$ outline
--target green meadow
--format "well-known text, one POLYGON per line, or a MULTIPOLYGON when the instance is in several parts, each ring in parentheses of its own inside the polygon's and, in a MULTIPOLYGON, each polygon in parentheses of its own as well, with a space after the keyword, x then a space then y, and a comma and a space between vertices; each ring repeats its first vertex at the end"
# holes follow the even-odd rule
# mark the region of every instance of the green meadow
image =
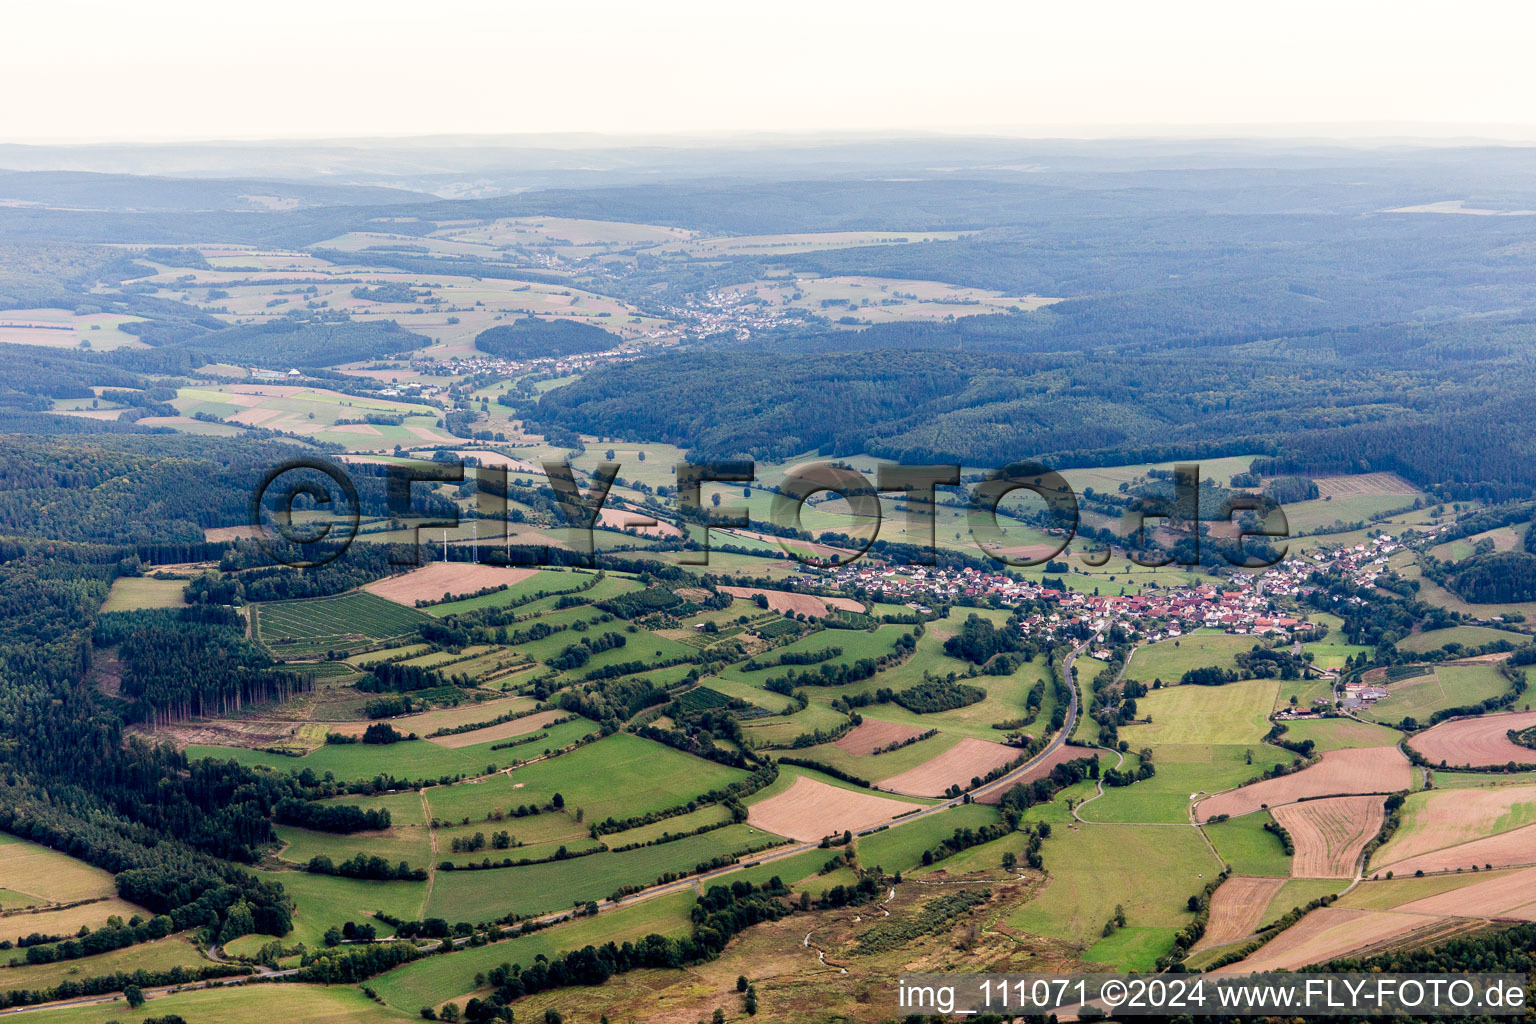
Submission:
POLYGON ((607 942, 621 943, 641 939, 650 934, 675 935, 687 934, 691 927, 689 913, 697 898, 692 891, 681 891, 622 906, 595 917, 583 917, 525 935, 414 962, 381 976, 370 984, 385 1002, 401 1010, 413 1012, 420 1006, 435 1006, 475 991, 474 977, 503 964, 530 966, 537 956, 552 958, 561 953, 607 942))

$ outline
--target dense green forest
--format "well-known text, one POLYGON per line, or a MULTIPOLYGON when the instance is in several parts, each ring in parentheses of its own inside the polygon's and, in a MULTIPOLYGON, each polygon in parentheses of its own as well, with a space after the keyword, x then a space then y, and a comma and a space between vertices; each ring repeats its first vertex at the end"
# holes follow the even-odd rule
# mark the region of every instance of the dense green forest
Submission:
POLYGON ((475 339, 475 347, 481 351, 506 359, 525 359, 559 357, 603 351, 616 347, 621 338, 595 325, 567 319, 545 320, 528 316, 509 324, 496 326, 479 334, 475 339))
POLYGON ((176 346, 193 351, 210 360, 279 369, 297 366, 333 366, 356 361, 381 358, 418 348, 428 343, 428 339, 405 330, 393 321, 352 322, 345 320, 282 320, 236 327, 196 335, 174 342, 176 346))
MULTIPOLYGON (((1259 356, 1244 344, 1160 353, 1154 364, 1105 352, 1037 353, 910 348, 770 357, 754 351, 694 351, 602 367, 540 399, 539 416, 578 430, 666 440, 703 457, 781 459, 812 450, 836 456, 864 452, 908 463, 949 462, 997 466, 1034 457, 1059 466, 1104 465, 1241 453, 1269 454, 1264 473, 1396 471, 1422 485, 1442 485, 1451 496, 1497 498, 1527 494, 1536 482, 1536 440, 1521 426, 1536 395, 1536 378, 1516 369, 1514 327, 1501 345, 1456 361, 1427 361, 1424 346, 1444 349, 1447 339, 1393 353, 1374 346, 1345 354, 1342 337, 1327 357, 1310 348, 1259 356), (1489 435, 1506 439, 1500 446, 1484 443, 1489 435)), ((994 338, 1029 318, 982 318, 930 332, 932 342, 968 338, 973 329, 994 338)))

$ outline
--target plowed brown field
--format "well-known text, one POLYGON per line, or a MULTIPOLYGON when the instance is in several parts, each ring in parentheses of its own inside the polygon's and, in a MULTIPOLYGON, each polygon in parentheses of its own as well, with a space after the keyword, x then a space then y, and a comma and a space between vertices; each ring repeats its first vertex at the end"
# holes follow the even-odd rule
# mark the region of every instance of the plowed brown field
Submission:
POLYGON ((1520 731, 1536 725, 1536 712, 1520 712, 1511 714, 1488 715, 1444 722, 1409 740, 1409 745, 1433 764, 1445 763, 1449 766, 1487 766, 1502 765, 1512 761, 1518 764, 1536 764, 1536 750, 1512 743, 1505 734, 1512 729, 1520 731))
POLYGON ((490 587, 516 584, 536 574, 538 570, 495 566, 478 563, 452 562, 436 562, 410 572, 388 577, 366 585, 363 589, 391 601, 413 607, 418 600, 439 601, 446 595, 455 596, 474 593, 490 587))
POLYGON ((1265 806, 1274 807, 1306 798, 1348 794, 1387 793, 1408 789, 1410 784, 1409 762, 1396 747, 1382 746, 1325 751, 1320 762, 1301 771, 1275 779, 1269 779, 1210 797, 1199 802, 1196 809, 1198 819, 1203 822, 1219 814, 1238 815, 1258 810, 1265 806))
POLYGON ((820 617, 825 617, 832 608, 857 612, 864 611, 864 605, 855 599, 840 597, 827 597, 761 588, 720 586, 719 591, 738 598, 750 599, 759 594, 765 597, 771 610, 820 617))
POLYGON ((907 725, 865 719, 861 724, 833 744, 840 749, 855 756, 868 756, 875 750, 922 734, 925 730, 907 725))
MULTIPOLYGON (((1392 839, 1373 856, 1373 870, 1392 868, 1398 863, 1489 837, 1491 833, 1511 830, 1530 821, 1536 802, 1536 786, 1517 786, 1492 789, 1465 789, 1433 791, 1413 795, 1404 809, 1402 824, 1392 839)), ((1471 862, 1461 859, 1451 866, 1469 866, 1471 862)), ((1536 863, 1536 846, 1528 859, 1536 863)))
POLYGON ((1536 863, 1536 824, 1389 863, 1383 862, 1379 868, 1373 867, 1372 874, 1382 873, 1389 868, 1398 876, 1411 875, 1420 870, 1428 873, 1460 869, 1513 867, 1536 863))
POLYGON ((1526 921, 1536 920, 1536 867, 1410 902, 1395 909, 1400 912, 1450 916, 1512 919, 1526 921))
POLYGON ((1441 922, 1442 918, 1432 915, 1326 907, 1314 910, 1297 924, 1281 933, 1246 959, 1219 969, 1217 973, 1241 973, 1291 970, 1342 956, 1353 951, 1396 939, 1418 930, 1432 928, 1441 922))
MULTIPOLYGON (((479 729, 437 737, 430 741, 440 746, 454 749, 492 741, 508 739, 536 732, 555 719, 569 717, 569 712, 550 710, 479 729)), ((524 757, 533 756, 531 752, 520 755, 524 757)))
POLYGON ((1209 948, 1235 942, 1251 934, 1260 923, 1261 915, 1286 881, 1282 878, 1272 877, 1231 876, 1217 888, 1211 899, 1208 922, 1203 936, 1194 949, 1209 948))
POLYGON ((991 771, 1022 755, 1023 751, 1018 748, 983 740, 967 737, 945 752, 916 767, 884 780, 880 784, 881 788, 896 792, 920 796, 941 796, 951 785, 968 786, 974 777, 984 777, 991 771))
POLYGON ((801 776, 797 778, 788 790, 750 806, 748 822, 771 833, 806 842, 818 840, 827 835, 847 830, 856 831, 886 822, 919 806, 888 797, 844 789, 801 776))
POLYGON ((1275 808, 1271 812, 1276 821, 1291 834, 1295 850, 1291 867, 1292 877, 1319 878, 1353 878, 1360 854, 1366 843, 1380 830, 1384 817, 1384 799, 1378 796, 1355 796, 1308 801, 1275 808))

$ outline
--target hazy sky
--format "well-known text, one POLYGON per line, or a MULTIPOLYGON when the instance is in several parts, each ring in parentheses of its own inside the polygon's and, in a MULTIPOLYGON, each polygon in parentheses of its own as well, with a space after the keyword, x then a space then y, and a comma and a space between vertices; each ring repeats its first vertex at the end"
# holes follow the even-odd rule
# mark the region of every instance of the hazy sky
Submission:
POLYGON ((280 0, 238 5, 185 0, 51 0, 10 5, 2 17, 9 42, 0 72, 0 139, 11 141, 311 137, 542 132, 666 133, 699 131, 998 130, 1037 134, 1117 134, 1141 128, 1175 134, 1195 126, 1376 123, 1408 133, 1522 134, 1493 127, 1536 123, 1536 6, 1518 2, 1270 2, 980 2, 825 0, 564 2, 345 0, 280 0))

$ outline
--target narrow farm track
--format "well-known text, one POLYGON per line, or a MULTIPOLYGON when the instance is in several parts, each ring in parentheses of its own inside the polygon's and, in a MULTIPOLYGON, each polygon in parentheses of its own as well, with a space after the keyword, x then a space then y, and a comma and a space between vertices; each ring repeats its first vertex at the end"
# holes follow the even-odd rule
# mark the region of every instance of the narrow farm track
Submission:
MULTIPOLYGON (((1084 824, 1100 824, 1095 822, 1090 822, 1082 818, 1079 812, 1082 807, 1104 796, 1104 785, 1101 772, 1101 778, 1097 780, 1096 795, 1073 806, 1072 813, 1075 820, 1084 824)), ((1105 747, 1097 747, 1115 754, 1117 758, 1116 769, 1123 767, 1125 757, 1120 751, 1105 747)))
POLYGON ((424 822, 428 831, 431 853, 431 857, 427 867, 428 876, 426 892, 423 899, 421 912, 424 917, 432 895, 437 871, 439 847, 426 787, 420 791, 421 802, 424 814, 424 822))

